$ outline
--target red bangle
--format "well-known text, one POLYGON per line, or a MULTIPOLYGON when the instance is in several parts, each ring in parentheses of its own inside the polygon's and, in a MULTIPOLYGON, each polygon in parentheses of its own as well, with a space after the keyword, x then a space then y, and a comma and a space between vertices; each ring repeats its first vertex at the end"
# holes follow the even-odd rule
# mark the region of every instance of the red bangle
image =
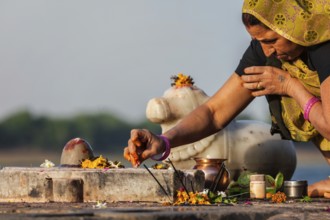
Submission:
POLYGON ((316 97, 311 97, 313 98, 309 99, 304 108, 304 119, 309 121, 309 115, 310 111, 314 104, 320 101, 320 99, 316 97))
POLYGON ((165 151, 161 157, 159 158, 155 158, 155 155, 150 158, 156 161, 162 161, 166 159, 169 155, 171 150, 170 143, 167 137, 166 137, 162 135, 158 135, 158 137, 162 139, 165 143, 165 151))

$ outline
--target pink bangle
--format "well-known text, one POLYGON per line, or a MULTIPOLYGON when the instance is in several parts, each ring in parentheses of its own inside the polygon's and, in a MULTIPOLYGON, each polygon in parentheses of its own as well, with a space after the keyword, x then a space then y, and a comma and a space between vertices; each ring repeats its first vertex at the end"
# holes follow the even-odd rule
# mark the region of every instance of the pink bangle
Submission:
POLYGON ((159 158, 155 158, 155 155, 150 158, 156 161, 161 161, 166 159, 169 155, 171 150, 170 143, 167 137, 166 137, 162 135, 158 135, 158 137, 162 139, 165 143, 165 151, 161 157, 159 158))
POLYGON ((309 99, 304 108, 304 119, 309 121, 309 115, 310 111, 314 104, 320 101, 320 99, 316 97, 311 97, 313 98, 309 99))

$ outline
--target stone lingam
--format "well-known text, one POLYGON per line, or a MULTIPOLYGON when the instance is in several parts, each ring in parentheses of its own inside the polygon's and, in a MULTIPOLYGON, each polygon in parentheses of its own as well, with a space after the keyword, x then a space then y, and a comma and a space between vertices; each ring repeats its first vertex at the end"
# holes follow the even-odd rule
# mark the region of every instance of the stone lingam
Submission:
MULTIPOLYGON (((293 142, 281 139, 280 135, 270 135, 270 124, 259 121, 251 120, 233 120, 227 127, 220 131, 199 141, 189 144, 173 148, 169 157, 178 169, 190 169, 195 166, 195 162, 192 158, 211 158, 226 159, 226 166, 230 173, 231 179, 236 179, 243 170, 260 173, 267 174, 274 176, 281 171, 284 175, 285 179, 290 179, 295 171, 296 165, 296 154, 293 142)), ((162 97, 154 98, 148 102, 146 110, 146 115, 149 120, 154 123, 160 124, 163 133, 175 126, 180 120, 194 109, 203 103, 208 100, 209 96, 202 90, 196 86, 190 76, 186 76, 181 73, 171 78, 175 81, 170 88, 166 91, 162 97)))

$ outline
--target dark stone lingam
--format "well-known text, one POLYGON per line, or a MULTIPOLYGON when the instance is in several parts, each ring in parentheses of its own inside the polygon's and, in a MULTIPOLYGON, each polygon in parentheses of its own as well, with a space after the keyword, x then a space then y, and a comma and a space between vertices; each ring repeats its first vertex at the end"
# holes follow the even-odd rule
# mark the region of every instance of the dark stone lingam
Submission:
POLYGON ((60 167, 79 167, 81 166, 81 162, 85 159, 89 159, 94 158, 94 156, 92 148, 89 143, 85 140, 81 138, 74 138, 67 142, 63 149, 60 162, 60 167))

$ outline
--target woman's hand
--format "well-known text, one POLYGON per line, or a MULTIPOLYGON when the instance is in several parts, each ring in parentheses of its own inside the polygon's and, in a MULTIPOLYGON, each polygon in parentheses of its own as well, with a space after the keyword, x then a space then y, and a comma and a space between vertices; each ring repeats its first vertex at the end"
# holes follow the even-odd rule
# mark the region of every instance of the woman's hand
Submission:
POLYGON ((145 160, 154 155, 162 153, 165 151, 163 140, 156 135, 147 130, 143 129, 135 129, 131 130, 131 136, 129 140, 128 141, 128 145, 124 150, 124 158, 129 161, 130 161, 133 167, 137 167, 145 160))
POLYGON ((325 179, 327 180, 322 180, 318 182, 312 184, 308 186, 308 196, 313 197, 321 197, 330 198, 330 179, 325 179))
POLYGON ((244 69, 245 75, 242 75, 241 78, 244 82, 243 87, 252 90, 252 95, 256 97, 271 94, 285 95, 289 95, 289 91, 288 91, 293 80, 289 74, 285 71, 274 67, 268 66, 253 66, 244 69))

